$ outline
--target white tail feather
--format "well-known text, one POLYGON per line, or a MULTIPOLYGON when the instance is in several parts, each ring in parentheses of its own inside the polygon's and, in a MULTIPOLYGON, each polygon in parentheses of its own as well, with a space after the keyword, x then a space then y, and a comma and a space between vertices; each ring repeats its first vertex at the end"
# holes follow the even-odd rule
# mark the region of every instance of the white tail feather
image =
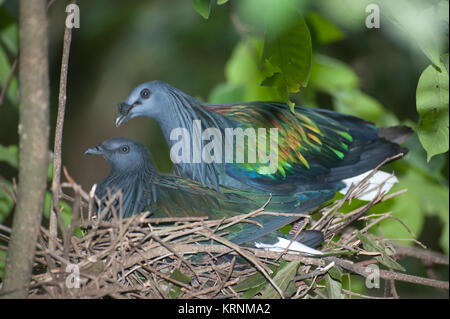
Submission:
POLYGON ((271 244, 267 244, 263 243, 255 242, 255 247, 258 248, 265 249, 270 251, 279 252, 283 252, 286 248, 290 244, 288 252, 291 253, 305 253, 311 255, 322 255, 323 253, 318 250, 314 249, 294 240, 291 245, 291 240, 286 239, 278 236, 278 242, 271 244))
MULTIPOLYGON (((373 200, 377 195, 377 194, 381 186, 381 192, 387 193, 391 188, 398 180, 394 175, 381 171, 377 171, 373 176, 369 178, 367 187, 362 191, 360 195, 355 197, 361 200, 368 201, 373 200)), ((368 175, 370 175, 371 170, 360 175, 350 178, 343 180, 346 186, 338 192, 346 194, 352 184, 356 185, 368 175)))

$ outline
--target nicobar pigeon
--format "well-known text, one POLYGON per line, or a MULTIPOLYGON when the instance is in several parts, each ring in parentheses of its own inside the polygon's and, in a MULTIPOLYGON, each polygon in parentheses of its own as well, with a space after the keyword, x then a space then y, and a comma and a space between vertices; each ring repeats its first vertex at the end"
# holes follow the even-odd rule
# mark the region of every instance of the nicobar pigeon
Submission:
MULTIPOLYGON (((207 216, 211 219, 221 219, 251 212, 263 206, 270 197, 268 192, 260 190, 241 190, 225 186, 221 186, 221 193, 214 189, 202 186, 198 181, 182 178, 177 176, 158 173, 153 164, 149 150, 141 143, 125 138, 112 138, 86 150, 84 154, 101 155, 111 164, 111 170, 109 174, 96 188, 95 195, 100 201, 100 205, 96 207, 96 211, 102 211, 109 199, 109 194, 114 194, 120 189, 122 193, 122 216, 127 217, 147 210, 151 212, 153 217, 168 217, 207 216)), ((226 229, 228 239, 237 244, 245 244, 273 250, 283 250, 291 240, 290 236, 275 230, 296 220, 300 216, 283 216, 262 215, 250 218, 264 227, 251 223, 240 223, 226 229)), ((330 188, 321 190, 281 195, 273 195, 265 210, 274 212, 297 213, 306 213, 333 197, 337 189, 330 188)), ((314 254, 320 254, 317 250, 308 248, 316 246, 324 240, 321 232, 308 230, 301 233, 289 249, 314 254)), ((116 200, 113 204, 119 213, 120 203, 116 200)))
MULTIPOLYGON (((274 194, 284 194, 338 188, 345 191, 352 183, 356 183, 385 160, 399 154, 406 154, 407 150, 399 145, 413 133, 408 127, 400 126, 385 128, 378 128, 373 124, 362 119, 328 110, 295 106, 294 114, 284 103, 264 102, 255 102, 224 104, 205 104, 163 81, 151 81, 137 86, 124 101, 119 103, 115 125, 119 126, 135 117, 146 116, 155 119, 159 124, 166 140, 171 148, 179 141, 171 139, 171 131, 184 127, 191 136, 195 135, 195 121, 200 121, 202 131, 208 128, 217 128, 226 136, 226 129, 266 128, 267 132, 272 128, 278 129, 278 158, 276 170, 268 170, 269 163, 257 162, 231 162, 224 160, 220 163, 195 162, 179 163, 174 164, 174 174, 199 181, 204 185, 220 189, 220 184, 241 189, 258 189, 268 191, 274 194)), ((389 174, 379 171, 369 182, 377 184, 390 178, 389 174)), ((223 143, 236 144, 236 137, 232 139, 224 139, 223 143)), ((371 200, 370 193, 360 199, 371 200)), ((203 147, 208 143, 207 139, 201 142, 203 147)), ((389 181, 383 191, 387 191, 389 181)), ((396 181, 394 176, 391 184, 396 181)), ((372 196, 377 193, 373 191, 372 196)))

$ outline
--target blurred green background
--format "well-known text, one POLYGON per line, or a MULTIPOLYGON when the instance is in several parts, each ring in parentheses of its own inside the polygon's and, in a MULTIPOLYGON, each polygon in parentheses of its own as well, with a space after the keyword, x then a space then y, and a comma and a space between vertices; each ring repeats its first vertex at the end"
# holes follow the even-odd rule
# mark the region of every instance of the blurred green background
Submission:
MULTIPOLYGON (((80 0, 80 29, 74 29, 69 64, 68 91, 63 144, 63 163, 73 178, 86 190, 106 176, 109 169, 104 159, 82 155, 85 149, 113 136, 125 136, 142 142, 150 148, 159 170, 169 172, 171 168, 168 148, 156 122, 147 118, 137 118, 118 128, 113 125, 118 105, 137 84, 157 79, 165 81, 191 95, 209 103, 283 99, 277 88, 261 86, 261 54, 268 25, 273 24, 282 29, 289 28, 293 12, 284 0, 275 3, 270 0, 211 1, 211 7, 202 7, 203 1, 173 0, 98 0, 94 1, 80 0), (210 16, 206 20, 199 12, 210 16)), ((433 62, 447 68, 447 99, 442 112, 433 124, 442 126, 446 132, 439 140, 443 145, 427 163, 427 154, 416 133, 407 143, 410 152, 406 158, 391 165, 386 170, 395 170, 400 180, 393 191, 408 188, 408 192, 372 210, 381 213, 391 211, 407 225, 423 243, 432 249, 449 254, 448 163, 448 56, 441 55, 448 52, 448 1, 398 1, 388 4, 384 1, 358 1, 344 0, 296 1, 289 1, 305 18, 311 37, 312 65, 307 86, 290 96, 290 100, 305 106, 328 108, 362 117, 379 125, 407 124, 416 130, 420 121, 416 103, 416 91, 421 74, 433 62), (370 12, 365 12, 368 3, 378 3, 381 7, 380 28, 366 28, 365 21, 370 12), (430 45, 430 33, 435 41, 430 45)), ((14 76, 0 110, 0 182, 11 190, 11 181, 17 174, 18 107, 17 80, 14 76)), ((55 123, 66 1, 55 0, 49 9, 52 142, 55 123)), ((4 84, 18 52, 17 16, 18 9, 16 0, 0 0, 0 90, 4 84)), ((395 220, 386 220, 381 230, 389 238, 411 238, 410 234, 395 220)), ((10 224, 13 203, 5 191, 0 188, 0 223, 10 224)), ((405 292, 410 296, 443 297, 442 291, 415 286, 405 292)), ((424 276, 430 270, 415 261, 406 261, 409 272, 424 276)), ((440 269, 441 274, 448 280, 448 269, 440 269)), ((401 243, 412 244, 409 239, 401 243)))

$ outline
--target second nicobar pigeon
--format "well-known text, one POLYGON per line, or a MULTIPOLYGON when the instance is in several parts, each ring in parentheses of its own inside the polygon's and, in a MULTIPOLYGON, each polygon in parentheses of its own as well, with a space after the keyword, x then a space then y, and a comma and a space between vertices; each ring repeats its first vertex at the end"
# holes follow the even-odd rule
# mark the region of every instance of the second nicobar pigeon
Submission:
MULTIPOLYGON (((291 112, 286 104, 271 102, 258 102, 236 103, 220 105, 203 103, 172 86, 162 81, 151 81, 137 86, 124 101, 120 102, 115 124, 119 126, 133 118, 143 116, 157 120, 171 149, 179 142, 177 135, 170 136, 181 129, 191 137, 190 144, 194 144, 196 125, 201 124, 201 132, 208 128, 218 129, 224 137, 229 130, 253 128, 256 132, 263 127, 268 133, 271 128, 277 128, 277 165, 275 170, 268 169, 271 163, 257 160, 253 162, 231 162, 224 160, 220 163, 202 161, 197 164, 194 160, 174 164, 174 174, 199 181, 204 185, 211 186, 217 189, 222 185, 243 189, 258 189, 268 191, 274 194, 284 194, 325 189, 348 186, 356 182, 385 160, 399 154, 406 154, 408 150, 398 145, 410 136, 411 130, 404 126, 385 128, 378 128, 371 123, 356 117, 322 109, 295 106, 295 113, 291 112)), ((388 177, 386 173, 378 172, 374 177, 375 183, 388 177)), ((227 143, 236 144, 236 138, 222 140, 225 148, 227 143)), ((201 141, 202 148, 211 141, 206 139, 201 141)), ((191 159, 198 153, 194 150, 191 159)))
MULTIPOLYGON (((153 165, 149 150, 141 143, 125 138, 112 138, 86 150, 84 154, 101 155, 111 164, 111 170, 108 176, 97 186, 95 194, 100 201, 100 212, 104 208, 110 194, 115 194, 119 189, 122 193, 122 203, 117 200, 114 203, 117 213, 122 205, 122 217, 128 217, 143 211, 150 211, 153 217, 170 217, 207 216, 211 219, 219 219, 249 213, 262 207, 270 197, 268 192, 255 190, 241 190, 223 186, 220 192, 208 187, 203 187, 199 182, 171 175, 159 174, 153 165)), ((300 216, 283 216, 261 215, 250 218, 262 226, 251 223, 240 223, 224 230, 230 234, 226 237, 236 244, 245 244, 275 250, 283 250, 291 241, 290 237, 275 230, 296 220, 300 216)), ((298 213, 306 213, 333 197, 337 189, 332 188, 292 194, 272 196, 265 210, 273 212, 298 213)), ((321 253, 308 247, 318 246, 323 240, 323 236, 319 231, 303 231, 289 249, 315 254, 321 253)))

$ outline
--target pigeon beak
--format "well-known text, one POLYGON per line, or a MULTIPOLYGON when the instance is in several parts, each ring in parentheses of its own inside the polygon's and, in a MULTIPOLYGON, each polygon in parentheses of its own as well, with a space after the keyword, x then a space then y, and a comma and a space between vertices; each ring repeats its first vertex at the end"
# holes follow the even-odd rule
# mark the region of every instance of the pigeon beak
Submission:
POLYGON ((84 154, 89 155, 102 155, 103 153, 103 151, 101 147, 97 145, 98 146, 94 146, 87 149, 84 153, 84 154))
POLYGON ((129 117, 130 110, 132 109, 134 105, 131 105, 125 102, 119 102, 118 104, 118 108, 119 112, 115 120, 115 126, 118 127, 120 126, 127 121, 128 121, 129 117))
POLYGON ((128 120, 128 114, 118 114, 116 117, 115 122, 115 126, 118 127, 119 127, 128 120))

